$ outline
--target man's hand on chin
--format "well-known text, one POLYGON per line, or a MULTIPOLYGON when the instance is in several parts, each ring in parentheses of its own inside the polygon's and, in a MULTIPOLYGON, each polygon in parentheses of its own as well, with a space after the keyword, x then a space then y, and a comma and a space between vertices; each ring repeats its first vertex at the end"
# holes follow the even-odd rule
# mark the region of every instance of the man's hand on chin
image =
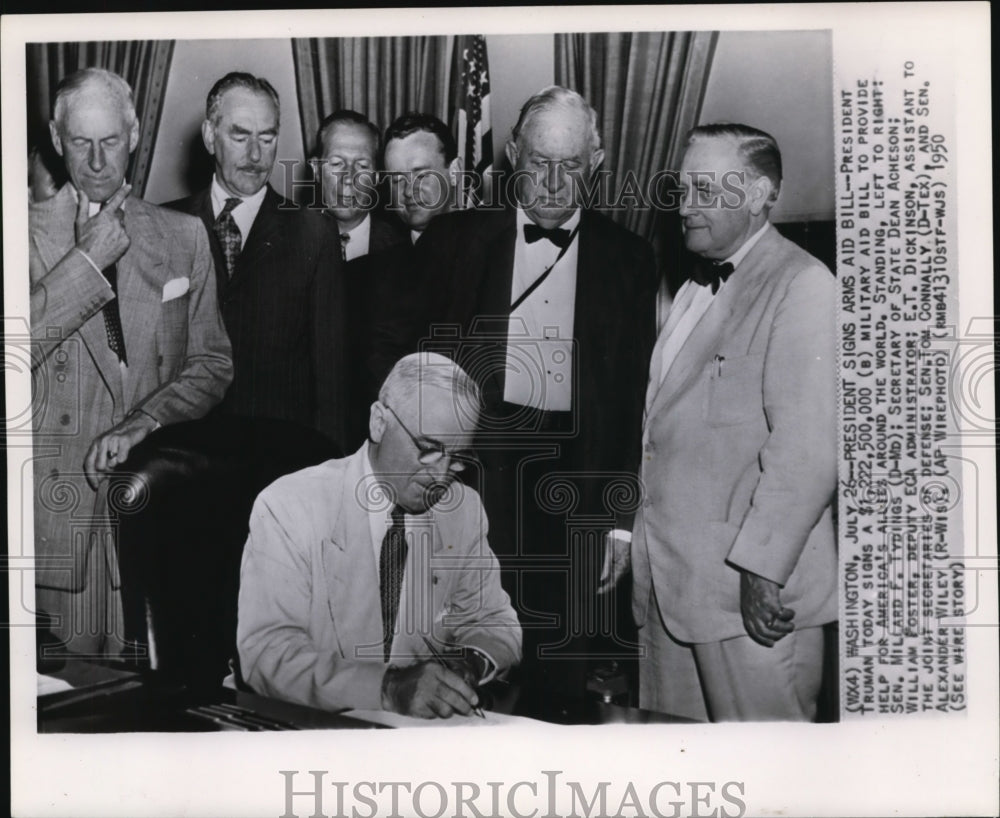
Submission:
POLYGON ((134 412, 121 423, 94 439, 84 460, 84 470, 89 484, 96 490, 102 476, 111 471, 126 460, 131 449, 137 445, 159 426, 157 420, 142 412, 134 412))
POLYGON ((406 715, 424 718, 446 718, 456 713, 467 716, 478 703, 478 696, 469 684, 459 675, 450 669, 430 660, 401 668, 391 667, 384 674, 382 686, 382 708, 406 715))
POLYGON ((760 576, 747 571, 741 571, 741 610, 745 628, 749 636, 763 646, 770 647, 794 630, 794 611, 781 605, 779 584, 760 576))

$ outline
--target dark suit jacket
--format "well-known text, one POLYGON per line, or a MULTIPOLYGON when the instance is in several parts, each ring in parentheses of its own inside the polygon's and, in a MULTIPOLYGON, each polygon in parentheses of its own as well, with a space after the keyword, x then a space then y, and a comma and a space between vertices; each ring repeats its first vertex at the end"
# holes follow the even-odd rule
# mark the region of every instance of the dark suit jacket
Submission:
MULTIPOLYGON (((599 213, 584 210, 581 217, 574 324, 577 383, 574 409, 578 431, 573 445, 567 448, 573 468, 632 472, 637 465, 641 420, 650 353, 655 339, 655 299, 656 281, 652 249, 647 242, 599 213)), ((503 401, 503 367, 489 367, 493 372, 482 378, 482 361, 502 359, 510 300, 515 248, 516 214, 514 209, 460 211, 436 218, 415 247, 426 326, 457 325, 462 338, 458 359, 481 383, 487 408, 503 401)))
POLYGON ((207 226, 215 262, 220 309, 233 347, 235 375, 219 411, 235 415, 286 420, 318 429, 343 447, 347 420, 347 330, 343 269, 336 232, 329 230, 321 213, 299 208, 269 188, 239 257, 231 280, 227 279, 223 253, 214 231, 210 188, 166 206, 199 216, 207 226))

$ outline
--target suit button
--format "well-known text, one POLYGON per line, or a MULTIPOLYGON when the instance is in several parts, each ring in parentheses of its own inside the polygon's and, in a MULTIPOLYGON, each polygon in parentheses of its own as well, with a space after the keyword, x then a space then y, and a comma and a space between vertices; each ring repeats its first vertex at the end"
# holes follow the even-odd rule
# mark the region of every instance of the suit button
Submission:
POLYGON ((70 422, 70 414, 64 414, 60 416, 60 424, 64 426, 68 426, 70 422))
POLYGON ((157 357, 157 364, 158 366, 162 365, 163 361, 163 359, 162 355, 161 355, 157 357))
POLYGON ((52 468, 49 473, 51 477, 58 478, 59 476, 59 470, 56 468, 52 468))

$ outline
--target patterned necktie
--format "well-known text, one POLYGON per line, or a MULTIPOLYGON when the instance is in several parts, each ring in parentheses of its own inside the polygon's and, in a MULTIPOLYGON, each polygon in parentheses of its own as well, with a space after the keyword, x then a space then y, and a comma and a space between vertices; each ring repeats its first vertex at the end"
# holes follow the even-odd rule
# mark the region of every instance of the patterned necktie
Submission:
MULTIPOLYGON (((127 365, 127 357, 121 321, 118 294, 117 269, 116 263, 112 263, 102 271, 112 290, 115 297, 102 308, 105 324, 109 349, 116 355, 120 363, 127 365)), ((120 217, 121 213, 115 214, 120 217)))
POLYGON ((117 265, 113 263, 102 271, 116 296, 102 308, 109 347, 121 363, 128 364, 120 315, 117 280, 117 265))
POLYGON ((347 245, 351 239, 350 233, 339 233, 341 257, 343 261, 347 260, 346 252, 347 250, 347 245))
POLYGON ((380 594, 383 625, 384 659, 388 663, 398 611, 400 593, 405 567, 405 563, 408 549, 405 537, 404 512, 398 506, 394 506, 391 513, 391 523, 382 541, 379 570, 380 576, 380 594))
POLYGON ((710 286, 713 295, 717 293, 722 282, 726 281, 734 270, 734 266, 728 262, 723 263, 715 262, 698 264, 693 271, 692 278, 696 283, 702 286, 710 286))
POLYGON ((231 279, 234 271, 236 260, 242 248, 242 234, 232 215, 232 210, 241 203, 242 199, 236 197, 226 198, 225 206, 216 219, 213 228, 216 235, 221 245, 226 265, 227 277, 231 279))

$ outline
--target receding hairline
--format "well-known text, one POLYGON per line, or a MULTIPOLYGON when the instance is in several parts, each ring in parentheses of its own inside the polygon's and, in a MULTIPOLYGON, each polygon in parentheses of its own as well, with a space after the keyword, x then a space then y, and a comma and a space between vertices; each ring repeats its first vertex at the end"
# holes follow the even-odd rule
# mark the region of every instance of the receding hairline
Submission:
POLYGON ((104 69, 91 68, 81 70, 64 78, 57 89, 53 104, 52 121, 60 128, 64 125, 68 107, 75 104, 83 98, 94 97, 97 104, 106 104, 110 101, 122 115, 127 128, 133 127, 138 121, 131 86, 120 76, 104 69))

